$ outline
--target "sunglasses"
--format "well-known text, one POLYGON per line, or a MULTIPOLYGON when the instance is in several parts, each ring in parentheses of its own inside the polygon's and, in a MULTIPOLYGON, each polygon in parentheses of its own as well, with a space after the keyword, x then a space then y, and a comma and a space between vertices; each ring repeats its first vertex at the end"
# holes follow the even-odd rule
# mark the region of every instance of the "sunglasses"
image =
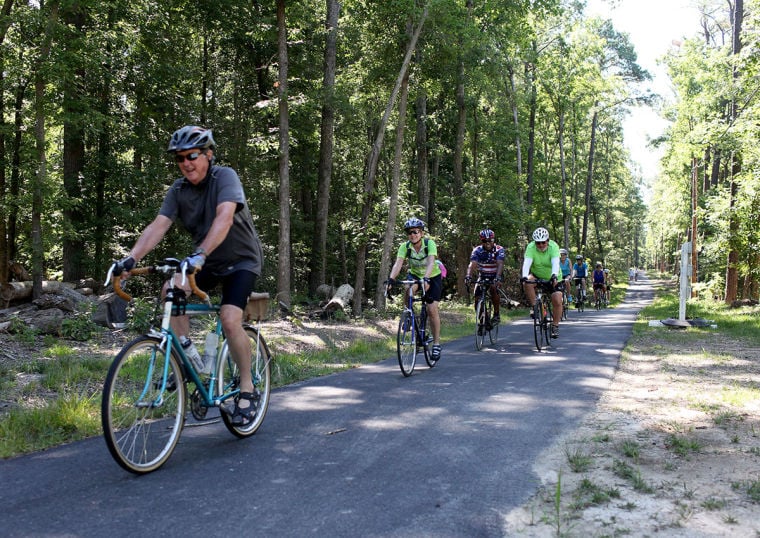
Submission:
POLYGON ((482 242, 484 244, 492 243, 495 241, 491 239, 483 239, 482 242))
POLYGON ((547 241, 536 241, 535 244, 541 246, 539 245, 543 245, 547 244, 547 241))
POLYGON ((409 232, 408 230, 408 235, 416 235, 421 233, 421 231, 419 230, 410 230, 409 232))
POLYGON ((190 161, 194 161, 200 157, 204 152, 197 151, 186 155, 175 154, 174 159, 177 164, 181 164, 186 160, 190 161))

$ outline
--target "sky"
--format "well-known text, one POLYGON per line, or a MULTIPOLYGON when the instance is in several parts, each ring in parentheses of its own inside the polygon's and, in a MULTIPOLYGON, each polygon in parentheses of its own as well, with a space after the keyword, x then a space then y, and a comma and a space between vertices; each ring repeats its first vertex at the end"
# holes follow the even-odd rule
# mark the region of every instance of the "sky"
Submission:
MULTIPOLYGON (((692 37, 699 32, 699 13, 692 0, 587 0, 586 15, 599 15, 606 19, 611 19, 616 30, 628 33, 637 52, 639 65, 648 71, 654 77, 651 86, 654 91, 668 100, 672 100, 673 94, 665 68, 656 62, 674 47, 674 41, 681 41, 685 37, 692 37)), ((647 107, 632 108, 632 115, 624 122, 624 131, 625 143, 631 154, 631 158, 640 166, 645 183, 651 184, 658 173, 661 152, 647 147, 647 142, 663 133, 668 123, 647 107)))

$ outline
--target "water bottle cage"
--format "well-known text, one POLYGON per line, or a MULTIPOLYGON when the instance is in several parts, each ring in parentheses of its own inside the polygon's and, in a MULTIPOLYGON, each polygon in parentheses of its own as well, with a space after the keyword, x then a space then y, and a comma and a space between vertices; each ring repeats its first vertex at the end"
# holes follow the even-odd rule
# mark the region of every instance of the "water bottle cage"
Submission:
POLYGON ((174 288, 169 290, 166 297, 166 301, 172 301, 172 316, 181 316, 186 314, 187 298, 185 291, 179 288, 174 288))

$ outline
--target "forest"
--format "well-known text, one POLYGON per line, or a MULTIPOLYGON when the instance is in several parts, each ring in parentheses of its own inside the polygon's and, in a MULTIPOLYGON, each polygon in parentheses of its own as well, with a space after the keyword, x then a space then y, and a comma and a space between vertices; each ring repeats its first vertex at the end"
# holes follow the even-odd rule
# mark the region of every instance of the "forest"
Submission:
MULTIPOLYGON (((491 227, 508 253, 508 267, 517 268, 533 228, 545 225, 559 245, 622 272, 634 264, 673 274, 678 267, 682 242, 694 239, 698 255, 695 288, 727 301, 758 297, 758 188, 760 165, 758 107, 757 0, 701 1, 702 27, 665 56, 675 96, 655 95, 649 88, 650 74, 640 66, 629 36, 616 30, 610 21, 585 15, 583 2, 560 0, 301 0, 297 2, 152 0, 3 0, 0 21, 0 287, 19 275, 10 269, 25 267, 38 295, 45 280, 102 279, 112 261, 125 255, 145 226, 155 217, 166 189, 180 173, 165 151, 171 132, 185 124, 213 128, 219 164, 233 167, 241 178, 267 256, 259 290, 272 292, 285 304, 313 295, 320 284, 354 286, 353 315, 383 305, 382 289, 409 215, 423 219, 447 266, 452 285, 462 293, 465 267, 480 228, 491 227), (649 186, 624 147, 622 121, 639 106, 653 106, 672 123, 665 136, 651 143, 664 150, 661 175, 649 186)), ((176 228, 146 260, 187 256, 193 248, 186 233, 176 228)))

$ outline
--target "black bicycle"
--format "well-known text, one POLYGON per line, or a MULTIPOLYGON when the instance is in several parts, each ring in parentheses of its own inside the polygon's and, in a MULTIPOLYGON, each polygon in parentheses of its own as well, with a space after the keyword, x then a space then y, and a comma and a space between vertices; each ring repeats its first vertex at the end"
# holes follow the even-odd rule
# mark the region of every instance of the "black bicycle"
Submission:
POLYGON ((481 350, 485 341, 486 333, 491 344, 495 344, 498 340, 499 330, 499 321, 493 322, 494 308, 491 296, 491 289, 495 281, 494 277, 483 277, 481 275, 475 283, 476 324, 475 331, 475 341, 477 350, 481 350))
MULTIPOLYGON (((417 353, 421 350, 424 354, 427 364, 431 368, 437 364, 437 359, 433 358, 431 347, 433 339, 427 330, 427 308, 424 303, 424 289, 423 282, 418 279, 408 279, 404 280, 396 280, 395 285, 405 285, 405 306, 400 318, 397 333, 397 353, 400 369, 405 377, 411 376, 415 367, 417 353), (415 303, 420 303, 422 307, 415 307, 415 303)), ((385 295, 390 298, 389 289, 385 295)))
POLYGON ((576 309, 583 313, 584 309, 584 300, 582 282, 583 276, 575 279, 576 283, 575 287, 576 291, 575 295, 574 300, 576 307, 576 309))
POLYGON ((533 306, 533 318, 534 336, 536 347, 539 352, 545 347, 550 346, 551 338, 552 304, 551 296, 554 291, 551 280, 536 279, 534 280, 526 280, 525 283, 534 285, 536 289, 536 297, 533 306))

